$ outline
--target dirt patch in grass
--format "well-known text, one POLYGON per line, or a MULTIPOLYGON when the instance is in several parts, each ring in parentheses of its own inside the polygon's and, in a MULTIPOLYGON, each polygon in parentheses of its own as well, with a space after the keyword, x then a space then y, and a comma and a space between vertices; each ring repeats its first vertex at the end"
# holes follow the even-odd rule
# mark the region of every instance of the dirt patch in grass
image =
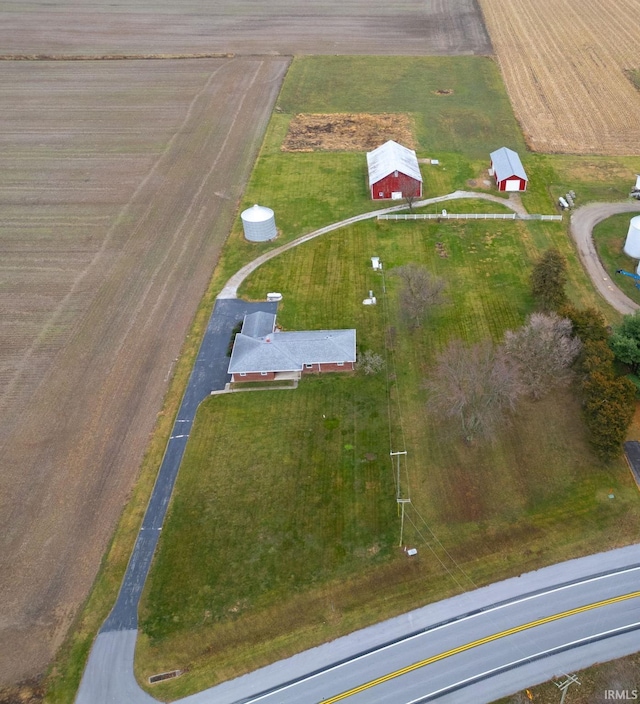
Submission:
POLYGON ((389 140, 393 140, 413 150, 415 145, 413 120, 410 115, 403 113, 392 113, 372 114, 366 113, 306 114, 297 114, 291 121, 287 135, 280 150, 288 152, 335 151, 368 151, 374 149, 389 140))

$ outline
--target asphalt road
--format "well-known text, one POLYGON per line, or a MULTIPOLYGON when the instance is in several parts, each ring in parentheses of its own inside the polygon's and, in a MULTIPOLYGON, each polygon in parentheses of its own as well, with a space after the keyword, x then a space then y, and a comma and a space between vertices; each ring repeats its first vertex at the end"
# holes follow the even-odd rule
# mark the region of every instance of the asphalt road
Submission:
POLYGON ((199 404, 215 390, 221 390, 230 379, 227 370, 229 359, 226 355, 233 328, 248 313, 260 310, 276 312, 278 304, 269 302, 250 303, 240 300, 228 299, 217 301, 211 316, 178 413, 172 431, 136 543, 114 608, 102 627, 101 632, 136 629, 138 604, 156 546, 195 415, 199 404))
MULTIPOLYGON (((185 704, 309 704, 338 702, 400 704, 436 701, 451 704, 482 704, 562 673, 637 651, 640 640, 640 545, 562 563, 446 600, 363 630, 232 681, 181 700, 185 704)), ((148 703, 155 700, 137 688, 132 672, 136 630, 102 632, 96 640, 76 702, 80 704, 104 704, 113 702, 148 703)))

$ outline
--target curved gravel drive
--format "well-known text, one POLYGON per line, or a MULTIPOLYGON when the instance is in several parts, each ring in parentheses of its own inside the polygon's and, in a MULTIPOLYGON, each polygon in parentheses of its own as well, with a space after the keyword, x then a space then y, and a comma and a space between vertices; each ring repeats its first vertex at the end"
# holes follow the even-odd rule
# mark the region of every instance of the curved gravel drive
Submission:
MULTIPOLYGON (((261 265, 287 251, 305 242, 327 233, 363 220, 372 219, 384 214, 407 210, 407 205, 404 201, 402 204, 368 212, 337 222, 311 232, 266 253, 260 256, 243 267, 228 280, 217 299, 236 298, 238 289, 245 279, 261 265)), ((477 198, 496 202, 512 210, 520 215, 525 215, 526 211, 518 197, 503 198, 489 194, 469 191, 456 191, 446 195, 417 201, 412 206, 418 208, 437 203, 460 199, 477 198)))
POLYGON ((635 302, 628 297, 617 287, 603 267, 596 251, 592 236, 593 228, 602 221, 614 215, 627 212, 640 212, 640 201, 629 201, 617 203, 594 203, 579 208, 572 214, 570 224, 570 231, 576 245, 582 264, 599 292, 611 306, 624 315, 633 313, 640 308, 635 302))

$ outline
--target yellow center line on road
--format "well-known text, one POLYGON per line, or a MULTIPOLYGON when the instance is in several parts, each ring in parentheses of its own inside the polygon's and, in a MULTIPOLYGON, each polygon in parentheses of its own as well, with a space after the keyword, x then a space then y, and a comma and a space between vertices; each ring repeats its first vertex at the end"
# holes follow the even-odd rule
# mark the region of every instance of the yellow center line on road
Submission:
POLYGON ((330 698, 322 701, 322 704, 333 704, 371 688, 431 664, 479 646, 544 624, 549 623, 574 615, 616 603, 635 598, 640 597, 640 590, 631 593, 615 597, 569 610, 515 627, 477 640, 436 655, 395 671, 330 698))

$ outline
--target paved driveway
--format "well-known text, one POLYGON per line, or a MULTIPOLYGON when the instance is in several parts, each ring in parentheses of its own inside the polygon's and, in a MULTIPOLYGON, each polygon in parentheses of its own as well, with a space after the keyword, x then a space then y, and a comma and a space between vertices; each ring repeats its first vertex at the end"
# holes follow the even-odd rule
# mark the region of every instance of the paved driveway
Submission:
POLYGON ((213 390, 222 390, 230 378, 227 372, 228 362, 227 351, 233 328, 248 313, 260 310, 276 313, 277 303, 260 302, 250 303, 235 299, 217 300, 209 322, 174 425, 138 537, 123 582, 116 604, 102 628, 101 633, 117 630, 128 630, 137 628, 137 610, 140 597, 157 543, 174 485, 198 406, 213 390))

